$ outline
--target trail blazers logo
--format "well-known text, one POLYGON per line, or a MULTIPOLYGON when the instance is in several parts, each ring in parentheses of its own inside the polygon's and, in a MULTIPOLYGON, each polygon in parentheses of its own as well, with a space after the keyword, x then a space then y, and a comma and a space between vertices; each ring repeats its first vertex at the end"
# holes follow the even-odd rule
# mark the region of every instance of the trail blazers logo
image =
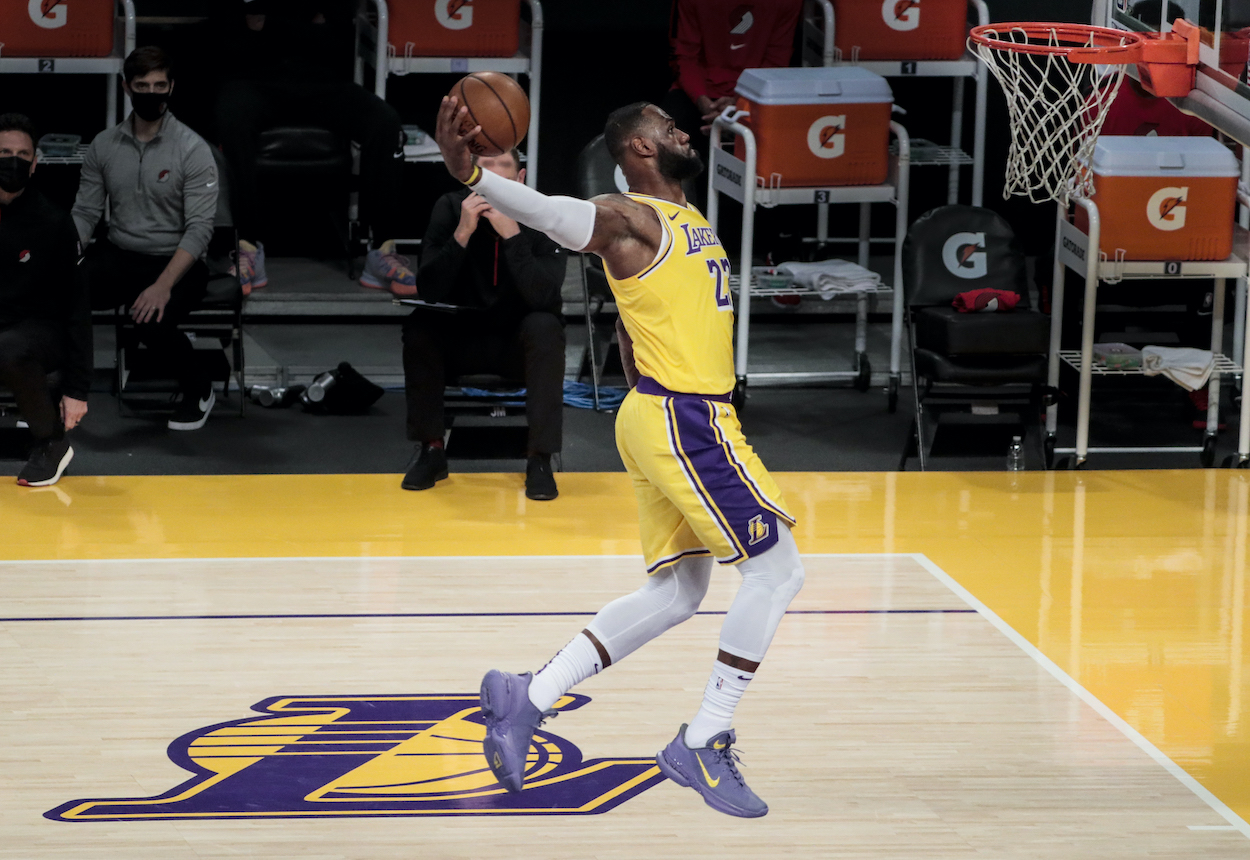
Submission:
MULTIPOLYGON (((189 780, 156 797, 72 800, 44 814, 57 821, 188 820, 251 818, 447 815, 534 815, 603 813, 663 780, 653 758, 582 759, 581 751, 568 741, 541 729, 534 735, 528 758, 525 789, 513 795, 498 786, 482 754, 485 730, 477 695, 380 696, 273 697, 252 707, 266 716, 236 720, 194 731, 173 741, 167 750, 171 760, 194 775, 189 780)), ((591 699, 570 693, 555 704, 558 711, 575 710, 591 699)))

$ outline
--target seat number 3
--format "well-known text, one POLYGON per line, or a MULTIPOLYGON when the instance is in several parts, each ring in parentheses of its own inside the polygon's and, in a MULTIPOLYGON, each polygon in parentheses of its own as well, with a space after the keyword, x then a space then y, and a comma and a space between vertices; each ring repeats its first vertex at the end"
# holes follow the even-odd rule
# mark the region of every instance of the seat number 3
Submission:
POLYGON ((731 268, 730 262, 726 257, 718 260, 707 259, 706 263, 710 276, 714 277, 716 282, 715 293, 716 303, 718 310, 732 310, 732 301, 729 288, 729 279, 731 268))

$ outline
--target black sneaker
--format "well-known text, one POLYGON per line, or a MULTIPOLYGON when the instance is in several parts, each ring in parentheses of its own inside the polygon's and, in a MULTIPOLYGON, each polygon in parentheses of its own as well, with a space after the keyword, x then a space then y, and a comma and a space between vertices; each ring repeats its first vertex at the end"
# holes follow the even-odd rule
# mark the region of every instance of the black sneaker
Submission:
POLYGON ((215 394, 210 383, 204 396, 183 393, 179 403, 167 424, 170 430, 186 431, 199 429, 204 426, 215 403, 215 394))
POLYGON ((550 454, 536 454, 529 457, 527 463, 525 485, 527 498, 541 501, 554 500, 558 495, 558 490, 550 462, 550 454))
POLYGON ((35 446, 26 464, 18 474, 17 483, 22 486, 35 487, 49 486, 56 483, 73 457, 74 452, 67 439, 62 438, 58 440, 48 440, 35 446))
POLYGON ((448 478, 448 468, 445 450, 441 447, 434 447, 424 444, 418 447, 415 459, 404 476, 401 487, 406 490, 418 491, 434 487, 437 481, 448 478))

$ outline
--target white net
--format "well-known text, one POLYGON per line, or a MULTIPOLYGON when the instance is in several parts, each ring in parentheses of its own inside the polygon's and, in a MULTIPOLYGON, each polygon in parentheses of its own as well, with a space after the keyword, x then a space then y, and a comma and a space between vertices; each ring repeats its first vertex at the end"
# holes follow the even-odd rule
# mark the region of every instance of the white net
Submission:
MULTIPOLYGON (((1011 135, 1003 197, 1024 196, 1034 202, 1056 201, 1066 205, 1071 194, 1089 197, 1093 192, 1090 164, 1096 139, 1124 76, 1125 66, 1072 62, 1063 50, 1035 53, 972 42, 969 46, 1000 82, 1008 105, 1011 135)), ((1021 46, 1047 46, 1054 49, 1094 46, 1092 33, 1084 46, 1057 35, 1054 30, 1030 33, 1018 28, 985 34, 991 38, 1021 46)))

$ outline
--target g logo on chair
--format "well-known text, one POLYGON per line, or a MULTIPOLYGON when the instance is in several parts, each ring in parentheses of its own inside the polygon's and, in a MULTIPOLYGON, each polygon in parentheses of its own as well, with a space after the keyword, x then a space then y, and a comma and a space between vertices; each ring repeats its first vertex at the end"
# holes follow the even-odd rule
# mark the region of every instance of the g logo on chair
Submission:
POLYGON ((950 273, 958 277, 971 280, 984 277, 987 273, 987 261, 985 249, 985 233, 976 233, 962 232, 954 234, 945 242, 942 252, 943 264, 950 273))

